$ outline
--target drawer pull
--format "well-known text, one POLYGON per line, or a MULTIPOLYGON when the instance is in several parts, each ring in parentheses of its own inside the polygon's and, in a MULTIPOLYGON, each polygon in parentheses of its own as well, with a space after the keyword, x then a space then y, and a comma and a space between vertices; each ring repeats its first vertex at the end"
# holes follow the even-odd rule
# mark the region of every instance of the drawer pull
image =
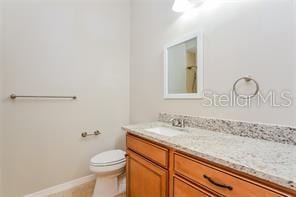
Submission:
POLYGON ((211 178, 206 175, 203 175, 203 177, 209 181, 211 183, 216 186, 229 189, 229 190, 233 190, 233 188, 234 187, 230 186, 223 184, 217 183, 211 179, 211 178))

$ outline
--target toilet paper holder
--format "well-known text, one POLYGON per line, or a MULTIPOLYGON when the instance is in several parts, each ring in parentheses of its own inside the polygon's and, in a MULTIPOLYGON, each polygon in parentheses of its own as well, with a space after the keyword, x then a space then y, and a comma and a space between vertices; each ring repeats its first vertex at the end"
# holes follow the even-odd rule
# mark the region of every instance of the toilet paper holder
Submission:
POLYGON ((88 134, 90 133, 85 132, 81 133, 81 137, 86 138, 84 137, 91 136, 97 136, 101 134, 102 133, 98 130, 94 131, 95 132, 88 134))

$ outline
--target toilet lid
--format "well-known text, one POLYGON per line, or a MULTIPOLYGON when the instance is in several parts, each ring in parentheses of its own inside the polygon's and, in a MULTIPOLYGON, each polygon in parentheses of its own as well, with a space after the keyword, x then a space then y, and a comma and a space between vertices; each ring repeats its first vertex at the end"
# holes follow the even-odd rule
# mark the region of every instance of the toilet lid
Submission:
POLYGON ((106 164, 110 165, 120 163, 124 161, 125 161, 125 152, 121 150, 110 150, 112 151, 108 151, 100 153, 93 157, 91 159, 90 163, 95 165, 106 164))

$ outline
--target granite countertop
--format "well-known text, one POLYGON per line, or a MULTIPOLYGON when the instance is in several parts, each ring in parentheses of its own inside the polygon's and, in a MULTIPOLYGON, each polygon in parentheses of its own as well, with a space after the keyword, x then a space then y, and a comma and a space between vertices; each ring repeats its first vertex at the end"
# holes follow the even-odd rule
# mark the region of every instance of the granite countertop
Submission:
POLYGON ((148 123, 134 125, 124 126, 123 129, 131 133, 163 144, 176 149, 208 160, 263 179, 291 189, 296 191, 296 145, 285 144, 269 141, 244 137, 197 128, 192 128, 178 129, 184 132, 184 134, 173 137, 167 137, 146 131, 145 129, 157 127, 172 127, 168 124, 163 122, 152 122, 148 123))

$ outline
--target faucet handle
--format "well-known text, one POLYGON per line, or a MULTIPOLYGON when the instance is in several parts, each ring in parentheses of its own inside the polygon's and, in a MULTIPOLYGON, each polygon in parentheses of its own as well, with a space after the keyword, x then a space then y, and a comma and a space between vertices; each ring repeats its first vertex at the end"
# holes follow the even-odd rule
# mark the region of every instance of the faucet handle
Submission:
POLYGON ((178 126, 180 123, 178 119, 172 119, 170 120, 172 124, 172 126, 178 126))
POLYGON ((184 119, 173 118, 175 119, 171 119, 172 125, 172 126, 179 127, 183 128, 185 126, 184 122, 185 123, 184 119))
POLYGON ((170 120, 172 124, 172 126, 183 128, 185 127, 187 121, 188 120, 179 118, 175 118, 170 120))

